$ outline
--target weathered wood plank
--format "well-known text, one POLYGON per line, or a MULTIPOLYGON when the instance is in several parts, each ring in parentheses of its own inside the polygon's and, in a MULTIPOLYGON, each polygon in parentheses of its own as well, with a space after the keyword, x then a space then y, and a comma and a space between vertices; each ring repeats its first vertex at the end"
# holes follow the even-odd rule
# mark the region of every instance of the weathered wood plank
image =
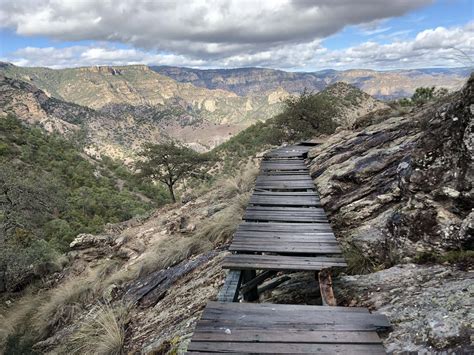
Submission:
POLYGON ((189 350, 194 351, 229 352, 260 353, 277 353, 296 354, 300 353, 335 354, 365 354, 369 355, 378 354, 385 354, 384 347, 378 344, 310 344, 288 343, 266 343, 254 342, 250 343, 228 342, 192 342, 189 346, 189 350))
POLYGON ((355 344, 359 343, 366 344, 380 344, 382 342, 376 332, 356 332, 334 331, 321 331, 293 329, 284 330, 274 329, 262 329, 257 332, 245 329, 234 328, 230 334, 223 329, 219 331, 213 331, 198 329, 197 328, 193 336, 193 341, 219 341, 242 342, 271 342, 294 343, 338 343, 355 344))
POLYGON ((264 255, 234 254, 224 258, 222 267, 226 269, 247 270, 281 270, 279 271, 296 270, 319 271, 326 268, 335 267, 346 267, 347 265, 343 258, 308 257, 298 256, 265 255, 264 255))
POLYGON ((340 248, 336 245, 332 246, 310 245, 304 245, 298 244, 294 245, 290 244, 274 244, 270 245, 267 243, 255 244, 243 243, 245 244, 233 243, 229 247, 229 251, 246 252, 265 252, 284 253, 307 254, 338 254, 342 253, 340 248))
POLYGON ((251 303, 247 304, 239 303, 225 304, 221 302, 210 301, 205 308, 214 309, 223 309, 235 312, 257 312, 268 313, 266 312, 274 313, 278 311, 278 313, 286 313, 306 315, 310 312, 328 312, 332 313, 337 312, 351 313, 353 312, 358 313, 371 314, 367 308, 363 307, 344 307, 340 306, 336 307, 315 305, 282 304, 264 303, 251 303))
POLYGON ((274 232, 287 232, 297 234, 295 233, 306 232, 310 233, 313 232, 323 232, 333 234, 329 223, 317 223, 309 224, 295 223, 273 222, 243 222, 238 226, 238 231, 251 231, 274 232))
POLYGON ((310 215, 304 216, 306 215, 299 216, 291 213, 285 214, 276 214, 266 213, 248 212, 250 213, 245 213, 243 219, 250 221, 285 221, 290 222, 288 221, 301 222, 327 222, 327 218, 324 216, 316 216, 310 215))

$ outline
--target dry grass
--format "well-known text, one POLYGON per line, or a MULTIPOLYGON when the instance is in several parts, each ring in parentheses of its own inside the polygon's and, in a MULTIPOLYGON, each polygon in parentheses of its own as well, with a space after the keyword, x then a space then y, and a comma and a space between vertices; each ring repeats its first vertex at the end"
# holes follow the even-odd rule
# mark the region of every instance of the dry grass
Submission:
POLYGON ((29 321, 36 311, 43 298, 27 290, 22 299, 16 302, 6 311, 4 315, 0 315, 0 353, 6 352, 4 348, 9 337, 19 334, 23 334, 28 331, 29 321))
POLYGON ((128 321, 128 316, 130 308, 125 305, 121 304, 114 307, 110 305, 100 305, 93 309, 81 323, 79 329, 75 332, 71 338, 71 351, 75 354, 94 354, 109 355, 122 354, 125 337, 125 328, 128 321))
POLYGON ((93 283, 88 280, 81 279, 79 280, 72 280, 51 291, 50 297, 42 302, 37 311, 33 319, 33 327, 41 338, 45 338, 57 328, 66 324, 82 309, 83 305, 93 300, 94 288, 93 283))
POLYGON ((228 242, 239 225, 249 198, 249 194, 244 194, 233 199, 228 207, 217 213, 208 220, 207 220, 198 227, 194 237, 199 240, 204 241, 209 241, 215 246, 228 242))
POLYGON ((109 285, 105 280, 116 271, 120 265, 117 261, 107 260, 92 270, 83 278, 69 280, 58 287, 49 292, 49 296, 41 301, 37 309, 33 318, 33 327, 41 339, 49 335, 56 329, 70 322, 83 308, 87 304, 93 301, 94 298, 102 293, 105 288, 109 285))
POLYGON ((250 192, 254 185, 256 177, 258 174, 258 168, 253 161, 249 161, 245 166, 240 172, 239 174, 233 177, 226 177, 219 179, 216 183, 216 188, 217 194, 219 198, 232 198, 236 196, 250 192))

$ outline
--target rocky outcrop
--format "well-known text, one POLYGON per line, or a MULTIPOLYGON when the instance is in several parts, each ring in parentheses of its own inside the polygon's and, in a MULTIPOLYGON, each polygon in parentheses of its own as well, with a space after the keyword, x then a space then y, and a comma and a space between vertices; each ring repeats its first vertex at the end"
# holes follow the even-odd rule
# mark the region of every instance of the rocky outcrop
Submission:
POLYGON ((410 264, 410 262, 450 255, 472 255, 460 250, 472 250, 474 193, 473 137, 474 107, 474 75, 461 91, 426 107, 415 109, 404 115, 378 117, 375 123, 361 129, 340 131, 310 151, 309 156, 312 175, 337 236, 346 252, 349 264, 359 263, 352 272, 386 269, 374 273, 352 276, 340 274, 334 278, 334 286, 339 301, 348 306, 367 306, 388 316, 393 326, 392 331, 385 336, 384 343, 388 351, 395 354, 411 351, 433 353, 439 351, 459 351, 469 345, 473 318, 469 308, 474 298, 472 260, 467 259, 455 266, 431 264, 429 266, 410 264))
POLYGON ((368 275, 346 276, 340 277, 335 284, 340 299, 348 298, 359 305, 367 306, 387 316, 393 325, 393 330, 383 339, 387 352, 395 354, 406 351, 421 353, 431 353, 448 348, 454 351, 461 348, 466 349, 471 344, 472 328, 474 317, 471 309, 474 296, 473 274, 464 272, 451 267, 440 265, 433 265, 427 266, 411 264, 397 266, 368 275), (353 295, 357 295, 354 301, 353 295))
POLYGON ((392 263, 405 258, 412 258, 421 252, 439 252, 468 246, 472 241, 473 183, 474 179, 472 142, 473 130, 474 78, 470 78, 463 90, 438 103, 404 116, 393 117, 359 131, 343 131, 328 138, 325 143, 314 148, 309 154, 312 175, 317 186, 323 203, 330 214, 334 228, 344 243, 356 245, 373 257, 385 263, 390 259, 392 263))

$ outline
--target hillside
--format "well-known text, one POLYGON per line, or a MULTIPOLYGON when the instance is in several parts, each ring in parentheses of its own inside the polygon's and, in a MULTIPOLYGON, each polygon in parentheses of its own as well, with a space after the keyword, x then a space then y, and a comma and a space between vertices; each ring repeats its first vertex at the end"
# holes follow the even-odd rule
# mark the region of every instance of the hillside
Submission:
MULTIPOLYGON (((330 221, 343 248, 349 267, 345 273, 334 274, 333 284, 339 303, 346 306, 363 306, 386 315, 393 325, 392 331, 382 336, 386 351, 454 352, 470 343, 472 283, 472 172, 473 78, 461 91, 403 114, 393 111, 375 120, 363 119, 360 128, 341 127, 337 133, 319 137, 320 144, 310 151, 308 161, 311 173, 330 221)), ((4 321, 0 323, 0 344, 12 352, 64 353, 77 351, 110 353, 121 351, 151 354, 183 353, 206 302, 215 298, 224 278, 221 266, 229 240, 240 221, 255 179, 255 169, 252 164, 233 172, 232 178, 221 178, 206 189, 189 189, 181 204, 162 207, 148 218, 109 226, 103 233, 79 235, 70 246, 68 266, 48 277, 29 294, 8 294, 9 306, 2 302, 4 321)), ((272 276, 267 282, 281 281, 277 287, 260 293, 260 301, 293 304, 315 304, 320 296, 314 282, 314 273, 298 272, 272 276)), ((249 151, 254 141, 250 139, 227 153, 249 151)))
POLYGON ((130 172, 108 159, 98 161, 85 156, 79 147, 64 139, 59 134, 46 134, 42 129, 29 127, 13 116, 0 118, 0 184, 2 191, 0 198, 0 229, 2 248, 0 255, 0 292, 20 290, 34 279, 43 276, 41 271, 36 268, 38 264, 52 261, 57 254, 68 249, 69 243, 80 233, 94 233, 101 232, 107 223, 117 223, 145 213, 169 201, 165 190, 150 184, 141 183, 130 172))
POLYGON ((48 96, 47 94, 33 85, 23 81, 6 77, 0 74, 0 117, 5 117, 10 114, 31 125, 36 125, 43 128, 48 132, 56 132, 82 144, 85 152, 92 157, 104 155, 114 158, 125 159, 131 157, 144 141, 158 141, 166 136, 158 125, 146 120, 137 121, 133 118, 121 116, 114 116, 108 113, 100 112, 89 108, 48 96))
POLYGON ((387 71, 361 70, 347 70, 343 71, 329 70, 314 72, 287 72, 279 70, 260 68, 219 69, 203 70, 187 68, 161 66, 151 68, 159 73, 166 75, 178 81, 212 89, 219 89, 228 90, 243 96, 251 94, 256 96, 280 88, 292 94, 299 93, 305 88, 312 91, 320 91, 329 85, 339 82, 344 82, 355 86, 372 96, 381 99, 392 99, 411 96, 417 87, 426 86, 432 86, 445 87, 451 90, 459 89, 471 72, 467 69, 422 69, 387 71))

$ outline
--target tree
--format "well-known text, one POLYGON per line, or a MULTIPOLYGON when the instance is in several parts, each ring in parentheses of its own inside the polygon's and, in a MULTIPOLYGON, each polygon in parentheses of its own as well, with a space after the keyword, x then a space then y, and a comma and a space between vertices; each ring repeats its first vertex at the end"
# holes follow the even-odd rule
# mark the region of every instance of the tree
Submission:
POLYGON ((432 100, 434 97, 435 89, 434 85, 433 87, 420 87, 416 89, 414 94, 412 96, 411 100, 414 104, 419 105, 421 105, 427 102, 432 100))
POLYGON ((285 130, 289 140, 294 140, 309 137, 316 134, 332 134, 337 126, 333 119, 338 115, 339 110, 331 98, 321 94, 316 94, 309 92, 305 89, 299 97, 295 96, 288 98, 285 102, 285 111, 276 117, 276 123, 281 129, 285 130))
POLYGON ((136 163, 136 168, 139 177, 145 180, 156 180, 161 182, 167 186, 171 197, 172 201, 176 202, 174 187, 176 183, 182 179, 200 176, 204 167, 212 160, 209 154, 200 154, 187 147, 178 144, 175 142, 171 141, 166 143, 156 144, 146 143, 143 148, 140 154, 143 159, 136 163))

